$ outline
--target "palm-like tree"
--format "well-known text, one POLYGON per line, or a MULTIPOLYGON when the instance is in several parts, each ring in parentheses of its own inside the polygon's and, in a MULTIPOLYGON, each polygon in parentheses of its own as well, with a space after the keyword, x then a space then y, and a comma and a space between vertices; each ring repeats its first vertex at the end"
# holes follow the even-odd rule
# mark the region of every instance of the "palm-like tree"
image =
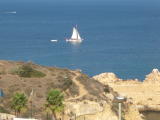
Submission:
POLYGON ((11 108, 14 109, 15 113, 16 116, 20 115, 20 114, 22 110, 23 109, 27 108, 27 98, 25 94, 23 93, 16 93, 12 98, 11 104, 11 108))
POLYGON ((50 110, 52 113, 54 117, 54 119, 57 119, 56 114, 58 112, 62 112, 64 108, 64 103, 63 105, 64 98, 63 94, 58 90, 52 90, 48 93, 47 97, 46 101, 47 100, 46 106, 45 104, 47 111, 50 110))

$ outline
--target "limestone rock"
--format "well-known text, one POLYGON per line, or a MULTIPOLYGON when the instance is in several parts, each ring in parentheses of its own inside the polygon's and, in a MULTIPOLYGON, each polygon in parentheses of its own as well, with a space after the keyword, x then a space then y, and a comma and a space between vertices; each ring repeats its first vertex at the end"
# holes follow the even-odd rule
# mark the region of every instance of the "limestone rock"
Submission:
POLYGON ((125 114, 125 120, 143 120, 139 112, 138 113, 138 109, 134 106, 136 105, 130 105, 127 112, 125 114))
POLYGON ((145 76, 147 77, 145 78, 144 82, 151 83, 155 83, 159 82, 160 84, 160 73, 158 69, 153 69, 151 73, 145 76))
POLYGON ((110 83, 112 83, 122 80, 120 79, 113 73, 103 73, 98 75, 97 75, 93 77, 93 78, 106 85, 110 83))
POLYGON ((103 110, 103 105, 102 107, 99 103, 92 101, 85 100, 81 102, 68 102, 64 103, 66 104, 67 113, 73 113, 77 116, 83 115, 86 114, 93 114, 97 112, 99 112, 103 110))
POLYGON ((118 120, 117 115, 112 111, 111 107, 112 106, 104 101, 98 102, 97 102, 85 100, 85 101, 74 103, 73 101, 72 103, 70 102, 66 103, 66 107, 65 114, 70 114, 70 115, 72 114, 71 120, 72 119, 74 120, 76 116, 76 119, 79 120, 104 120, 108 119, 106 120, 118 120))
POLYGON ((0 113, 0 120, 14 120, 12 119, 16 117, 15 116, 10 114, 2 113, 0 113))

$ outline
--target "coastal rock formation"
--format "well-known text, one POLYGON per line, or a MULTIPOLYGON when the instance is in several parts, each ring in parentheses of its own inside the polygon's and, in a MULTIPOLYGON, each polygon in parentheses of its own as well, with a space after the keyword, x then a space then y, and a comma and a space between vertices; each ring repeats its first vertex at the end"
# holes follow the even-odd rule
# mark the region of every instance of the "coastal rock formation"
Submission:
POLYGON ((103 104, 101 104, 101 105, 97 102, 86 100, 82 100, 84 101, 74 102, 66 102, 65 105, 66 103, 66 108, 69 113, 75 113, 76 116, 79 116, 87 114, 93 114, 98 112, 103 111, 103 104))
POLYGON ((101 75, 94 77, 93 78, 102 83, 109 86, 110 87, 121 96, 125 96, 127 99, 127 103, 130 103, 131 107, 128 108, 128 112, 126 112, 126 116, 128 113, 128 119, 131 120, 132 117, 134 120, 142 119, 143 118, 138 116, 140 116, 139 111, 141 112, 146 111, 160 111, 160 104, 159 106, 160 100, 160 73, 158 69, 153 69, 153 71, 149 74, 148 74, 143 82, 137 80, 119 80, 119 78, 113 77, 109 80, 107 80, 111 78, 106 75, 105 77, 100 77, 103 75, 99 74, 101 75), (135 113, 135 115, 130 114, 132 113, 135 113), (133 117, 134 115, 135 117, 135 118, 133 117), (130 111, 132 112, 129 112, 130 111))
POLYGON ((106 120, 118 120, 118 118, 116 114, 112 111, 111 106, 112 105, 108 104, 104 101, 97 102, 85 100, 81 102, 70 102, 66 103, 66 111, 65 109, 66 114, 70 114, 71 115, 72 113, 72 119, 75 119, 75 116, 77 120, 104 120, 108 119, 106 120))
POLYGON ((135 105, 130 105, 126 113, 125 114, 125 120, 143 120, 142 116, 139 112, 135 105))
POLYGON ((134 79, 134 80, 131 79, 125 80, 118 78, 116 74, 112 73, 101 73, 101 74, 94 76, 93 75, 93 79, 94 79, 105 85, 113 85, 114 86, 116 84, 121 85, 119 84, 124 84, 124 80, 125 82, 125 84, 139 84, 140 83, 138 79, 134 79))
POLYGON ((108 104, 107 103, 104 107, 104 110, 103 111, 92 114, 83 115, 78 117, 77 120, 118 120, 118 119, 117 115, 113 112, 110 105, 108 104))
POLYGON ((120 79, 113 73, 102 73, 100 74, 93 77, 93 78, 106 85, 107 84, 116 82, 122 80, 120 79))
POLYGON ((160 73, 158 69, 153 69, 151 73, 147 75, 146 76, 145 80, 143 81, 145 82, 148 83, 146 82, 154 84, 156 83, 160 83, 160 73))

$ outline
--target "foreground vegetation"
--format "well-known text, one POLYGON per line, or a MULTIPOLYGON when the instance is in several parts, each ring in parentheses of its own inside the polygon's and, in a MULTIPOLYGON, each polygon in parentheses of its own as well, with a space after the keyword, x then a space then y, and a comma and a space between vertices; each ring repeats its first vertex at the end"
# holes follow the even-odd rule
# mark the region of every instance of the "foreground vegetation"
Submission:
MULTIPOLYGON (((40 118, 44 120, 49 120, 52 118, 56 118, 63 117, 62 114, 56 114, 59 113, 63 113, 64 106, 62 101, 66 100, 67 101, 84 101, 82 100, 98 101, 103 99, 106 100, 105 96, 103 96, 103 93, 109 93, 111 90, 100 83, 84 74, 78 71, 53 67, 42 66, 31 63, 21 62, 4 61, 0 61, 0 73, 4 73, 0 75, 0 83, 1 87, 4 91, 5 95, 0 103, 1 108, 0 109, 1 111, 8 112, 12 114, 16 113, 15 114, 20 117, 29 117, 40 118), (31 99, 31 94, 33 88, 35 93, 31 99), (82 93, 82 89, 87 92, 84 96, 82 93), (52 102, 51 98, 56 100, 52 102), (55 96, 54 94, 60 94, 55 96), (54 105, 58 104, 57 107, 54 105), (14 106, 19 106, 18 108, 14 106), (60 92, 55 91, 56 90, 60 92)), ((69 113, 67 117, 73 117, 73 113, 69 113)))
MULTIPOLYGON (((55 120, 57 119, 56 114, 57 113, 62 112, 64 108, 64 103, 63 105, 64 99, 64 97, 61 91, 54 89, 52 89, 52 91, 51 89, 47 95, 46 99, 46 103, 44 104, 44 108, 43 108, 44 110, 47 114, 47 120, 50 118, 48 116, 51 112, 55 120)), ((21 116, 21 113, 25 112, 30 109, 31 110, 30 106, 27 105, 29 105, 28 103, 32 101, 29 101, 28 97, 23 93, 16 93, 12 98, 11 102, 11 106, 10 106, 14 111, 16 116, 21 116)), ((2 112, 6 112, 5 111, 6 110, 0 109, 3 110, 2 112)), ((30 99, 33 96, 29 96, 30 99)))
POLYGON ((21 114, 22 110, 27 108, 27 98, 25 94, 23 93, 16 93, 12 98, 11 104, 11 108, 15 111, 15 115, 18 116, 21 114))
POLYGON ((31 65, 30 64, 27 64, 23 65, 19 67, 14 71, 11 73, 19 75, 21 77, 31 78, 32 77, 40 78, 46 76, 45 74, 37 70, 33 69, 31 65))

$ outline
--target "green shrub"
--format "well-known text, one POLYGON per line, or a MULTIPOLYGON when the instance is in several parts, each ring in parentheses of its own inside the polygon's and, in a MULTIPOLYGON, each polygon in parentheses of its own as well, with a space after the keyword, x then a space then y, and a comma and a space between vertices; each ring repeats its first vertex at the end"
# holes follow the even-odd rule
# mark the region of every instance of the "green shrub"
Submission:
POLYGON ((30 65, 22 65, 22 66, 18 68, 15 72, 17 74, 21 77, 28 77, 26 78, 37 77, 38 78, 46 76, 45 74, 32 68, 30 65))

